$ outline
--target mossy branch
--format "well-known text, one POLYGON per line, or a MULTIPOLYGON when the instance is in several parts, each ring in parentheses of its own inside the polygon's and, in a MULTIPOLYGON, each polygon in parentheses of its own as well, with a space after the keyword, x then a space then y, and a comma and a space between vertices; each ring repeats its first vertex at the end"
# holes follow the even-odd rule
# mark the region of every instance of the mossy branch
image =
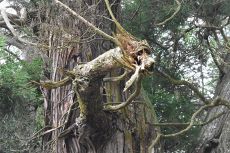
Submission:
POLYGON ((67 77, 61 80, 56 82, 54 81, 45 81, 47 82, 43 81, 39 82, 34 81, 30 81, 33 83, 43 87, 47 89, 55 89, 59 87, 64 86, 71 83, 72 81, 73 80, 69 77, 67 77))

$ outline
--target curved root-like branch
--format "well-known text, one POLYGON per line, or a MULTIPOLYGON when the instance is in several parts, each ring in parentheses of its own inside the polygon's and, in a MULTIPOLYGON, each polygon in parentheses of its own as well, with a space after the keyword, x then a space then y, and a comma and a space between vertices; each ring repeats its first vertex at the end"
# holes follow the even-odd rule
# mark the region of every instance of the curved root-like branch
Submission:
POLYGON ((162 22, 155 24, 158 26, 164 25, 166 23, 176 16, 176 14, 180 11, 181 7, 181 2, 180 4, 179 0, 175 0, 178 6, 176 9, 176 10, 170 17, 166 19, 162 22))
POLYGON ((42 82, 30 81, 33 83, 41 86, 47 89, 54 89, 59 87, 64 86, 70 83, 71 83, 72 79, 69 77, 67 77, 59 81, 55 82, 54 81, 42 82))
POLYGON ((136 68, 135 72, 127 82, 126 81, 125 87, 123 91, 124 93, 130 86, 131 88, 131 86, 134 82, 135 80, 136 82, 136 78, 137 80, 140 75, 141 66, 136 66, 136 68))
POLYGON ((106 82, 115 82, 123 80, 128 73, 128 70, 125 70, 123 74, 119 76, 115 77, 103 78, 103 81, 106 82))
MULTIPOLYGON (((151 124, 154 126, 167 127, 171 126, 180 127, 188 126, 190 123, 191 122, 188 122, 184 123, 157 123, 151 124)), ((220 113, 207 121, 199 123, 194 123, 193 126, 203 126, 208 124, 220 117, 225 114, 227 113, 225 112, 221 112, 223 113, 220 113)))
POLYGON ((155 145, 159 142, 161 137, 161 133, 159 132, 157 132, 157 136, 156 137, 152 142, 148 149, 148 152, 151 153, 153 148, 154 148, 155 145))
POLYGON ((137 76, 136 81, 136 88, 135 90, 126 101, 126 102, 116 105, 110 106, 112 105, 108 105, 104 106, 104 110, 107 111, 116 111, 120 109, 125 107, 131 103, 134 99, 135 98, 139 95, 141 87, 141 76, 142 78, 141 74, 137 76))

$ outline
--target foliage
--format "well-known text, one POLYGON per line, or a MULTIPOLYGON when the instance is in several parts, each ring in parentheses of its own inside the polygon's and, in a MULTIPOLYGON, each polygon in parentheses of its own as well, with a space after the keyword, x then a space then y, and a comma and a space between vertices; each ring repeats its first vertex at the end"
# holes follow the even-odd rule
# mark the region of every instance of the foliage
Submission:
POLYGON ((39 99, 37 89, 28 82, 33 78, 38 79, 40 75, 38 75, 41 71, 41 61, 39 60, 34 60, 33 62, 29 63, 21 63, 13 58, 8 54, 4 52, 1 52, 1 56, 4 63, 0 65, 0 75, 1 89, 0 87, 1 92, 0 97, 1 97, 0 106, 1 112, 4 114, 11 112, 12 112, 17 105, 22 105, 24 101, 31 102, 32 106, 33 105, 39 102, 39 99))
POLYGON ((28 63, 28 62, 19 61, 15 56, 20 54, 15 48, 11 50, 14 52, 14 56, 8 52, 6 52, 6 48, 4 46, 4 41, 1 37, 0 43, 2 47, 0 49, 0 63, 1 61, 0 68, 0 126, 1 135, 0 139, 1 143, 0 148, 1 149, 8 152, 11 150, 20 150, 23 146, 27 145, 28 138, 34 131, 36 126, 34 120, 36 113, 35 111, 40 104, 41 106, 41 97, 38 89, 31 84, 30 80, 34 79, 38 80, 41 76, 42 68, 42 62, 40 59, 36 59, 28 63))

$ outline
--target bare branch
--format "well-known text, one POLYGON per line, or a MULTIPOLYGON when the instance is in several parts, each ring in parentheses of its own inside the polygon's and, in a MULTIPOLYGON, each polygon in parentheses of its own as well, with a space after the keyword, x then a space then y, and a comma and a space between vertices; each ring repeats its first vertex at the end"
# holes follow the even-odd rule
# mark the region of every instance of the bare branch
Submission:
POLYGON ((111 36, 107 34, 95 26, 84 18, 78 14, 66 5, 61 2, 58 0, 54 0, 56 3, 62 7, 71 14, 78 18, 80 20, 95 31, 96 33, 100 35, 113 42, 116 42, 115 38, 114 38, 111 36))
MULTIPOLYGON (((164 127, 173 126, 179 127, 183 126, 181 127, 186 126, 187 126, 191 123, 189 122, 185 123, 155 123, 151 125, 155 126, 159 126, 164 127)), ((223 113, 220 113, 207 121, 199 123, 194 123, 193 126, 203 126, 208 124, 217 119, 223 115, 227 113, 225 112, 221 112, 223 113)))
POLYGON ((197 96, 206 104, 210 103, 209 102, 199 90, 197 87, 196 87, 191 83, 187 81, 183 80, 177 80, 173 78, 167 74, 161 71, 157 70, 156 73, 157 75, 157 73, 162 76, 166 78, 168 80, 173 84, 178 85, 184 85, 191 89, 193 91, 194 91, 197 96))
POLYGON ((176 11, 168 18, 162 22, 155 24, 158 26, 164 25, 166 23, 176 16, 176 14, 180 11, 181 7, 181 2, 180 4, 179 0, 175 0, 178 6, 176 9, 176 11))
POLYGON ((137 66, 135 72, 125 84, 125 87, 123 91, 124 93, 130 86, 131 88, 131 86, 134 82, 135 80, 136 82, 136 78, 137 80, 140 75, 141 66, 137 66))
POLYGON ((4 49, 4 51, 8 53, 14 57, 19 61, 20 61, 20 62, 24 60, 20 59, 18 55, 7 49, 4 49))
POLYGON ((155 145, 159 142, 161 137, 161 133, 159 132, 157 132, 157 136, 152 142, 148 149, 148 152, 151 153, 153 148, 154 148, 155 145))

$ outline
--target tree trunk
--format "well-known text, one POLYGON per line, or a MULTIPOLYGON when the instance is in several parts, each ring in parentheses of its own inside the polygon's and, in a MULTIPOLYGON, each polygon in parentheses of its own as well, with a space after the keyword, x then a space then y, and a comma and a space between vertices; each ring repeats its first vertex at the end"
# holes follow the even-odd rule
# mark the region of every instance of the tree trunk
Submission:
MULTIPOLYGON (((225 113, 224 115, 203 127, 201 131, 198 143, 196 147, 193 152, 198 153, 229 153, 230 151, 230 130, 229 132, 230 126, 230 120, 229 111, 226 107, 222 106, 219 106, 209 110, 207 118, 208 119, 212 118, 223 112, 225 113)), ((216 92, 215 95, 221 97, 226 100, 230 102, 230 71, 229 67, 224 67, 225 72, 220 78, 216 88, 216 92)), ((226 61, 230 61, 228 56, 226 60, 226 61)))
MULTIPOLYGON (((44 88, 43 93, 45 98, 44 102, 45 114, 45 125, 48 131, 50 126, 55 130, 43 136, 43 152, 70 153, 147 153, 150 145, 155 136, 155 130, 151 123, 155 122, 156 118, 152 107, 147 97, 141 94, 134 104, 118 112, 102 111, 103 102, 110 100, 114 102, 121 102, 126 100, 130 93, 123 94, 122 90, 124 86, 124 82, 118 83, 105 83, 101 80, 109 73, 102 71, 94 77, 85 75, 81 68, 87 67, 88 62, 111 48, 113 44, 89 33, 89 28, 63 10, 55 6, 51 3, 44 4, 40 3, 38 8, 42 11, 40 20, 42 21, 40 32, 41 41, 44 45, 42 49, 48 58, 45 62, 46 66, 45 76, 52 81, 58 81, 64 78, 66 70, 71 70, 75 67, 74 71, 79 76, 78 79, 73 80, 73 84, 49 90, 44 88)), ((101 16, 108 16, 103 1, 95 1, 91 0, 83 1, 78 1, 64 0, 62 2, 69 6, 75 11, 83 15, 89 21, 111 35, 113 25, 101 16)), ((111 69, 108 76, 118 75, 122 71, 119 69, 111 69)), ((112 8, 116 15, 119 11, 119 0, 117 0, 112 8)), ((160 147, 156 147, 155 152, 160 152, 160 147)))

